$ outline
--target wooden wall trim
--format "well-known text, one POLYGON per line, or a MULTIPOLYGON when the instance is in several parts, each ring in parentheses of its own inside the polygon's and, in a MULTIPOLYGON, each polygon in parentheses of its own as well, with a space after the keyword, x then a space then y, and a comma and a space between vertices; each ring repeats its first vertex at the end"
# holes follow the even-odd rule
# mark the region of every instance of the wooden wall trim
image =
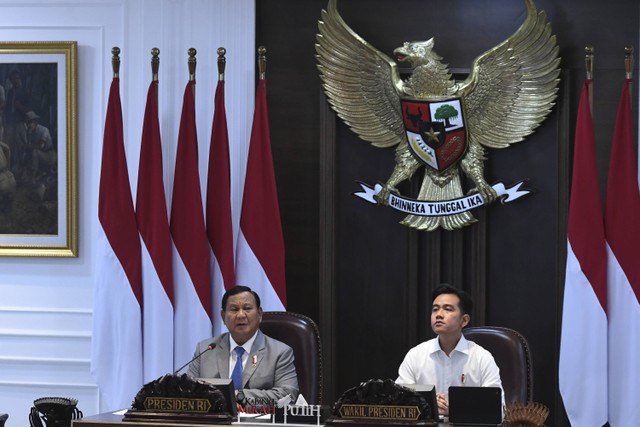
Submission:
POLYGON ((486 207, 475 211, 474 214, 479 222, 472 227, 469 231, 470 236, 469 258, 467 264, 470 277, 465 278, 470 282, 470 287, 469 291, 473 297, 475 307, 472 318, 473 325, 486 325, 487 311, 487 284, 488 280, 487 275, 487 226, 488 216, 486 207))
MULTIPOLYGON (((571 180, 570 174, 571 170, 573 147, 571 139, 571 110, 570 101, 573 97, 571 90, 572 82, 570 76, 570 71, 565 69, 562 73, 559 97, 557 109, 559 114, 557 134, 558 147, 557 180, 558 203, 557 212, 557 245, 556 280, 557 286, 555 332, 557 353, 559 355, 562 319, 562 311, 567 251, 567 235, 569 200, 571 180)), ((560 393, 556 391, 554 400, 556 407, 554 425, 569 425, 560 393)), ((553 372, 556 385, 559 379, 558 365, 556 364, 553 372)))
POLYGON ((420 270, 420 265, 421 261, 419 243, 420 232, 415 230, 407 230, 407 252, 408 256, 406 276, 407 290, 405 298, 404 312, 406 313, 405 322, 405 342, 412 343, 419 335, 419 330, 420 322, 416 322, 420 315, 419 304, 415 303, 420 300, 420 287, 421 283, 420 270))
POLYGON ((320 88, 319 151, 319 283, 319 326, 322 342, 324 403, 330 404, 335 401, 336 396, 334 379, 335 355, 335 306, 336 302, 335 291, 335 232, 336 152, 335 141, 336 117, 330 107, 322 91, 320 88))

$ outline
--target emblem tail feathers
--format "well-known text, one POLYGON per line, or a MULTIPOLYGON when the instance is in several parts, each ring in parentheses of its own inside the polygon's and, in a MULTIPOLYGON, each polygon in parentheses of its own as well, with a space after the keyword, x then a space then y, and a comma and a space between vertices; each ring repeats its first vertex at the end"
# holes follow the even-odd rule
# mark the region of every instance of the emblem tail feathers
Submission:
MULTIPOLYGON (((430 176, 429 170, 425 171, 425 176, 420 190, 418 200, 438 201, 455 199, 463 197, 459 174, 457 168, 453 168, 445 173, 449 175, 447 180, 440 185, 433 180, 430 176)), ((469 211, 443 216, 426 216, 408 215, 400 222, 404 225, 424 231, 432 231, 440 227, 449 230, 453 230, 461 228, 471 224, 477 221, 469 211)))

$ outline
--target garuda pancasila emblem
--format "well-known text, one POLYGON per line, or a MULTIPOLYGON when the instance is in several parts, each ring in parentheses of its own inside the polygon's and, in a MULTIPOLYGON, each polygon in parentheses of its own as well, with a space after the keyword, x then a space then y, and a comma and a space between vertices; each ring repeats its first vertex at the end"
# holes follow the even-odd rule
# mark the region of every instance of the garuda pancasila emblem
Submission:
POLYGON ((410 63, 411 76, 402 80, 396 62, 369 44, 349 28, 337 11, 336 0, 329 0, 327 10, 322 12, 316 46, 318 65, 325 92, 333 109, 359 137, 377 147, 397 147, 395 151, 395 168, 385 185, 371 187, 361 184, 364 192, 355 194, 371 202, 384 204, 408 213, 401 223, 422 230, 457 229, 477 221, 468 210, 501 198, 505 203, 529 192, 519 190, 521 183, 507 190, 502 183, 490 186, 484 177, 485 148, 506 148, 530 135, 550 112, 556 97, 560 71, 557 45, 544 12, 538 12, 532 0, 525 0, 528 15, 518 30, 503 42, 476 58, 465 81, 455 81, 434 50, 434 39, 418 42, 408 42, 393 51, 397 61, 410 63), (417 200, 402 197, 396 187, 401 181, 411 178, 420 166, 425 166, 425 173, 417 200), (465 197, 462 188, 459 166, 475 186, 465 197))

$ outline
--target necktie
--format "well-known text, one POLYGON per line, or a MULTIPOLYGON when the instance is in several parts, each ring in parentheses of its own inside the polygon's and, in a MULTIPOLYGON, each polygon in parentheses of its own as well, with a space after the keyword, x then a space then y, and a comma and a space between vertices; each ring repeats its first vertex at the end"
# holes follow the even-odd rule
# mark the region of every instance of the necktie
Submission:
POLYGON ((234 385, 234 389, 238 390, 242 388, 242 378, 243 372, 242 361, 242 357, 245 351, 243 347, 237 346, 234 350, 236 354, 236 363, 233 370, 231 377, 233 381, 234 385))

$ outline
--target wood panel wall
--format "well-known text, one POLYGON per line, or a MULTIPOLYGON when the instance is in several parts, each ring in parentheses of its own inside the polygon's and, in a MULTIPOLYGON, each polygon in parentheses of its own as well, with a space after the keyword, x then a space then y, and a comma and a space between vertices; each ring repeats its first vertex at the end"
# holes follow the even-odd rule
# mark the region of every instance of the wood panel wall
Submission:
MULTIPOLYGON (((584 46, 589 42, 596 47, 594 113, 600 175, 604 186, 616 106, 623 80, 623 47, 637 43, 640 6, 633 0, 605 4, 595 0, 537 1, 538 8, 546 11, 559 42, 563 73, 556 107, 534 135, 506 150, 491 150, 484 169, 487 181, 511 184, 525 178, 534 194, 508 205, 495 204, 473 211, 480 222, 461 231, 420 233, 398 224, 403 216, 390 209, 369 205, 351 194, 358 189, 355 181, 385 182, 394 166, 392 150, 375 148, 357 138, 331 111, 323 96, 314 57, 314 45, 320 11, 327 3, 319 0, 259 0, 257 6, 257 44, 268 46, 268 93, 273 150, 287 252, 288 310, 307 314, 319 323, 324 347, 325 403, 330 404, 345 389, 371 378, 396 378, 398 365, 409 348, 432 336, 427 319, 432 288, 445 281, 470 291, 476 303, 472 323, 511 327, 527 336, 534 358, 534 399, 551 407, 550 425, 568 425, 557 387, 557 374, 566 247, 566 219, 575 115, 584 72, 584 46)), ((508 0, 481 2, 470 0, 351 0, 337 2, 345 21, 366 40, 388 55, 406 40, 422 40, 436 36, 435 49, 454 70, 468 69, 474 57, 501 42, 515 30, 525 15, 524 3, 508 0)), ((420 181, 403 185, 402 194, 415 195, 420 181)))

